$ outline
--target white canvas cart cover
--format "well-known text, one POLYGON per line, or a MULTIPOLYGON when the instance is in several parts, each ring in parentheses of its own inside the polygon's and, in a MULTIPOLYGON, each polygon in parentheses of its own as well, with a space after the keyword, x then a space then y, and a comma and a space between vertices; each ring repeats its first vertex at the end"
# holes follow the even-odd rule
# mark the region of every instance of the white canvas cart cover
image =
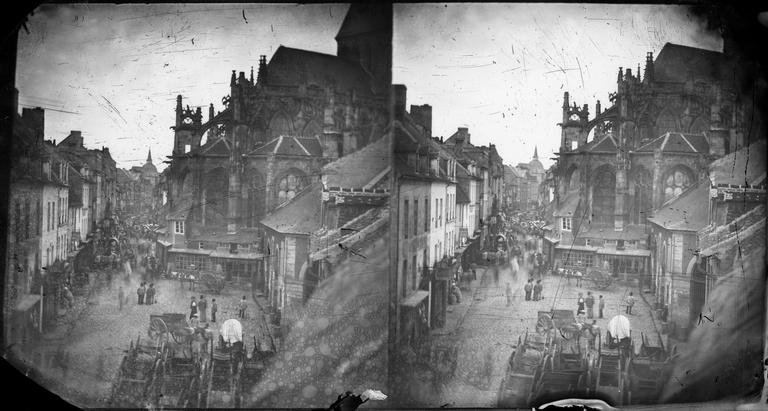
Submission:
POLYGON ((613 338, 621 339, 630 337, 630 322, 625 316, 621 315, 617 315, 610 320, 608 324, 608 330, 613 338))
POLYGON ((220 334, 224 340, 226 342, 231 344, 237 342, 242 342, 243 338, 242 325, 238 320, 234 319, 227 319, 221 326, 220 330, 220 334))

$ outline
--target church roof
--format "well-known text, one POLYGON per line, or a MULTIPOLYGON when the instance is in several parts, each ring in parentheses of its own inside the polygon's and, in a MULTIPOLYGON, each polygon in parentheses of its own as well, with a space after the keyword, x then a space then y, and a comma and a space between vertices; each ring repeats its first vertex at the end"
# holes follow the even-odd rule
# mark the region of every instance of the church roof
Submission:
POLYGON ((668 132, 654 139, 637 149, 636 152, 653 152, 658 149, 663 152, 684 153, 696 153, 707 154, 709 151, 709 144, 704 134, 694 134, 674 132, 668 132))
POLYGON ((733 62, 728 59, 726 55, 720 52, 702 49, 670 43, 666 43, 654 61, 654 81, 685 83, 689 70, 693 75, 694 81, 701 81, 712 82, 728 77, 728 73, 733 73, 733 62))
POLYGON ((301 84, 314 84, 320 87, 328 85, 334 85, 338 91, 345 92, 354 89, 361 93, 372 93, 373 77, 357 62, 331 55, 287 47, 281 45, 274 54, 268 64, 268 85, 276 85, 295 86, 301 84))
POLYGON ((358 188, 371 188, 385 176, 390 167, 391 153, 391 139, 388 135, 355 152, 340 158, 324 166, 321 172, 326 187, 358 188))
POLYGON ((201 154, 216 155, 230 155, 231 149, 226 139, 222 137, 217 140, 211 143, 209 147, 203 149, 201 154))
POLYGON ((251 151, 248 155, 278 155, 307 156, 322 157, 323 153, 321 144, 317 138, 310 138, 290 136, 280 136, 251 151))
POLYGON ((186 220, 190 211, 191 211, 194 202, 190 199, 183 199, 175 204, 172 210, 167 214, 166 219, 169 220, 186 220))
POLYGON ((391 26, 391 22, 392 6, 384 4, 369 3, 353 3, 350 7, 344 19, 341 27, 336 37, 336 39, 382 30, 388 30, 391 26))
POLYGON ((709 167, 709 172, 712 183, 716 185, 727 184, 742 186, 746 184, 753 185, 757 185, 764 184, 766 180, 766 141, 759 141, 712 162, 709 167))
POLYGON ((604 135, 600 138, 594 139, 582 147, 580 151, 591 152, 605 152, 614 153, 618 151, 617 147, 618 145, 613 135, 609 133, 604 135))
POLYGON ((653 217, 648 218, 648 221, 669 230, 682 231, 697 231, 708 224, 708 207, 701 205, 707 203, 709 194, 709 189, 708 184, 698 183, 681 194, 654 213, 653 217))
POLYGON ((574 217, 579 203, 579 194, 576 192, 572 192, 567 194, 563 200, 553 213, 553 216, 558 217, 574 217))
POLYGON ((275 231, 285 234, 299 234, 308 235, 315 231, 321 227, 321 219, 322 185, 318 182, 307 187, 290 200, 277 208, 261 220, 261 224, 275 231))

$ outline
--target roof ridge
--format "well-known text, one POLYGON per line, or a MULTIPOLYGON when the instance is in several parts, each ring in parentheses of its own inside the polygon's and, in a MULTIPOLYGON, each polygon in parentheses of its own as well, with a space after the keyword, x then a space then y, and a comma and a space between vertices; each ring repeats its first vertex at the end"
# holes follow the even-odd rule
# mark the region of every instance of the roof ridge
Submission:
POLYGON ((679 134, 683 139, 683 141, 685 141, 694 153, 698 153, 699 152, 693 145, 683 133, 676 133, 679 134))
POLYGON ((299 140, 299 138, 294 136, 293 135, 293 139, 305 153, 309 156, 311 156, 311 154, 309 152, 299 140))

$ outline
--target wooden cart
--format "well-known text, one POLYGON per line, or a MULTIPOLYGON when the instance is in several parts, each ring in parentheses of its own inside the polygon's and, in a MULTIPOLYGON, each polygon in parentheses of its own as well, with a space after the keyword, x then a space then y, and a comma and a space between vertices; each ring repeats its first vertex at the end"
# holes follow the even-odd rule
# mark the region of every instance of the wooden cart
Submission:
POLYGON ((530 334, 526 331, 525 338, 518 337, 518 343, 507 364, 507 369, 499 390, 497 401, 497 406, 501 408, 524 408, 529 406, 535 382, 541 373, 543 361, 548 352, 550 344, 548 336, 541 334, 530 334))
POLYGON ((151 394, 158 377, 158 373, 161 367, 163 346, 151 343, 147 344, 141 341, 140 335, 135 342, 131 341, 129 347, 119 366, 111 391, 109 404, 113 407, 126 408, 144 408, 151 399, 151 394))

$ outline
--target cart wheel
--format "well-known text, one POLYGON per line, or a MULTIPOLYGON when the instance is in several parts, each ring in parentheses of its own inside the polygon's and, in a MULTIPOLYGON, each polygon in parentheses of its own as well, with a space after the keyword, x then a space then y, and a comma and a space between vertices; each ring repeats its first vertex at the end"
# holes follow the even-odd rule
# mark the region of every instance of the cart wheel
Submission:
POLYGON ((540 334, 544 334, 553 328, 554 328, 554 323, 552 318, 550 314, 543 314, 539 316, 536 326, 536 331, 540 334))
POLYGON ((164 339, 163 337, 167 338, 167 335, 169 331, 167 326, 165 322, 160 318, 153 318, 150 323, 150 326, 148 330, 148 336, 153 340, 160 338, 160 339, 164 339))

